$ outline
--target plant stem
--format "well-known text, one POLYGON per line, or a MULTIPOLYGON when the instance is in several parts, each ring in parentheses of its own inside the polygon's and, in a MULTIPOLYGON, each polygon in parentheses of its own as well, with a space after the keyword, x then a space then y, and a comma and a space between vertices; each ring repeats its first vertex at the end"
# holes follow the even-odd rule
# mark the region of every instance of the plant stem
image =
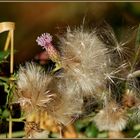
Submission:
POLYGON ((10 59, 10 71, 11 75, 13 72, 14 58, 14 30, 12 30, 10 31, 11 35, 11 51, 10 56, 11 54, 10 59))
POLYGON ((140 131, 139 133, 133 138, 138 138, 140 135, 140 131))
MULTIPOLYGON (((13 132, 13 138, 17 138, 25 136, 25 132, 23 131, 16 131, 18 132, 13 132)), ((0 139, 7 138, 6 136, 6 132, 5 134, 0 134, 0 139)))
MULTIPOLYGON (((9 134, 8 134, 8 138, 12 138, 12 116, 11 116, 11 113, 10 113, 10 115, 9 115, 9 134)), ((11 110, 11 107, 10 107, 10 110, 11 110)), ((11 112, 11 111, 10 112, 11 112)))
POLYGON ((11 35, 9 34, 11 34, 9 30, 8 34, 4 48, 4 50, 5 52, 8 48, 10 41, 10 39, 11 35))
MULTIPOLYGON (((12 118, 12 122, 25 122, 23 120, 26 118, 24 117, 20 118, 12 118)), ((8 118, 7 121, 10 121, 8 118)))

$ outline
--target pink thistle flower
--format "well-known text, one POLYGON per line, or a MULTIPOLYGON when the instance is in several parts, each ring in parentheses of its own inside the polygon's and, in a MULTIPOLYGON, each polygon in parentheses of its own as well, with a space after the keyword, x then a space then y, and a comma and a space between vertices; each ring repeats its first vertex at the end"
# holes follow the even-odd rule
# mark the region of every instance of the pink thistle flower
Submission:
POLYGON ((52 43, 52 36, 48 33, 43 33, 41 36, 37 37, 36 42, 39 43, 37 44, 41 46, 45 49, 47 53, 49 58, 53 61, 59 63, 60 59, 59 53, 58 52, 52 44, 51 41, 52 43))
POLYGON ((48 33, 44 33, 39 37, 37 37, 36 41, 38 44, 39 45, 46 49, 47 49, 49 45, 51 45, 52 40, 52 36, 48 33))

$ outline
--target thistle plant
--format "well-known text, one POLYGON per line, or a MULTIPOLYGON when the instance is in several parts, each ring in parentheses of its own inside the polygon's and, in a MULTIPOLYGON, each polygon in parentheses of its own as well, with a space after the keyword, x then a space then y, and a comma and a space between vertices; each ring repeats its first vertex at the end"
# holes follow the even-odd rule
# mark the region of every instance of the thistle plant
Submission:
MULTIPOLYGON (((56 67, 49 73, 48 73, 40 66, 33 62, 29 63, 28 61, 25 66, 20 66, 18 73, 18 79, 16 83, 17 87, 16 95, 17 97, 17 102, 19 102, 23 110, 28 114, 27 112, 41 111, 45 111, 59 124, 66 126, 78 119, 84 119, 90 117, 90 121, 95 123, 99 130, 118 131, 125 129, 131 117, 135 115, 136 111, 139 112, 139 104, 140 100, 139 95, 139 86, 137 77, 139 77, 138 63, 139 55, 139 38, 137 38, 136 45, 136 49, 129 46, 130 39, 124 42, 119 42, 112 28, 106 23, 90 31, 83 28, 85 27, 77 28, 74 30, 67 29, 66 34, 60 37, 59 46, 61 53, 58 51, 52 43, 52 37, 49 33, 45 33, 38 37, 36 41, 46 52, 49 58, 54 62, 56 67), (54 73, 58 70, 62 70, 57 75, 54 73), (129 51, 129 55, 125 54, 129 51)), ((139 35, 139 28, 137 37, 139 35)))
POLYGON ((53 69, 54 72, 61 68, 60 55, 59 53, 52 44, 52 37, 49 33, 46 33, 42 34, 39 38, 38 36, 36 41, 38 44, 39 45, 43 47, 43 49, 45 49, 48 54, 48 56, 52 61, 56 63, 56 66, 54 70, 53 69))

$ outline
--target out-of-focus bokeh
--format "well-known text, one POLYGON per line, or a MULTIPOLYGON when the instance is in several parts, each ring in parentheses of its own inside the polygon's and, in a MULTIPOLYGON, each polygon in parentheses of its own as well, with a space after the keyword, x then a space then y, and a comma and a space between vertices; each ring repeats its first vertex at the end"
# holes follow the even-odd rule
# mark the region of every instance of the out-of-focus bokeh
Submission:
MULTIPOLYGON (((15 22, 16 26, 14 40, 14 46, 16 50, 15 57, 15 67, 22 63, 26 61, 31 61, 38 53, 43 50, 37 45, 36 40, 37 36, 45 32, 49 32, 54 38, 53 42, 57 47, 57 42, 58 40, 57 35, 62 35, 66 30, 68 26, 73 29, 73 28, 81 26, 84 23, 85 28, 89 28, 92 30, 99 23, 105 20, 113 27, 119 38, 121 38, 120 32, 125 31, 125 29, 131 30, 132 28, 137 26, 140 22, 140 3, 136 2, 119 2, 121 3, 113 2, 14 2, 8 3, 0 2, 0 22, 8 21, 15 22)), ((74 126, 70 127, 64 135, 68 135, 64 137, 93 137, 108 137, 112 138, 117 137, 134 137, 140 130, 140 126, 136 125, 126 128, 123 133, 119 132, 118 133, 110 132, 109 133, 105 132, 100 132, 92 122, 83 122, 77 121, 74 126)), ((17 124, 19 125, 14 124, 14 128, 18 126, 19 130, 22 130, 23 125, 17 124)), ((1 36, 0 38, 2 41, 0 44, 0 49, 2 49, 4 40, 1 36)), ((3 134, 7 129, 7 125, 4 129, 3 134)), ((59 132, 54 126, 54 131, 59 132)), ((55 136, 55 132, 53 137, 57 137, 58 135, 55 136)), ((128 33, 124 33, 124 37, 128 33)), ((47 126, 49 125, 48 122, 46 122, 47 126)), ((1 124, 0 128, 4 127, 1 124)), ((128 32, 130 35, 131 37, 131 32, 128 32)))
MULTIPOLYGON (((94 2, 16 2, 12 3, 0 3, 0 22, 7 21, 12 21, 16 23, 15 38, 15 48, 18 52, 15 56, 15 60, 16 64, 22 63, 27 60, 31 60, 41 49, 37 44, 35 40, 36 40, 37 36, 44 32, 48 32, 52 34, 55 38, 55 35, 61 34, 65 32, 67 27, 70 26, 71 28, 75 27, 80 26, 85 18, 85 26, 86 26, 92 29, 95 25, 104 20, 105 20, 111 25, 118 30, 120 30, 125 26, 129 27, 138 25, 140 20, 140 3, 128 2, 129 3, 124 2, 120 3, 112 2, 98 2, 100 3, 94 2)), ((58 40, 54 39, 54 42, 58 40)))

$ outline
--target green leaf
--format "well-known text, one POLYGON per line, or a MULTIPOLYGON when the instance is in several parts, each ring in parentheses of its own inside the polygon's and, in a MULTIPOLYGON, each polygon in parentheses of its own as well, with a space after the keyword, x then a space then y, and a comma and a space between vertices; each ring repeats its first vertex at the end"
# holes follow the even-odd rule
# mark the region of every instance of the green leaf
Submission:
POLYGON ((140 124, 138 124, 134 126, 133 129, 136 130, 140 130, 140 124))
POLYGON ((98 134, 98 138, 107 138, 108 137, 108 133, 106 132, 102 132, 98 134))
POLYGON ((1 77, 0 75, 0 81, 8 82, 9 80, 9 78, 5 77, 1 77))
POLYGON ((96 127, 92 122, 86 129, 85 134, 86 132, 87 137, 94 138, 92 137, 97 137, 98 133, 98 129, 96 127))
POLYGON ((2 114, 2 117, 5 118, 9 117, 10 113, 9 110, 5 109, 2 114))
POLYGON ((86 122, 82 122, 82 120, 78 120, 75 122, 75 126, 77 130, 78 131, 82 131, 80 130, 88 126, 89 123, 88 122, 84 123, 86 122))
POLYGON ((4 60, 5 59, 7 59, 10 54, 10 51, 8 50, 6 51, 0 51, 0 62, 4 60))
POLYGON ((0 116, 2 113, 2 109, 0 107, 0 116))
POLYGON ((7 93, 9 93, 9 85, 6 83, 2 84, 4 85, 4 91, 7 93))

